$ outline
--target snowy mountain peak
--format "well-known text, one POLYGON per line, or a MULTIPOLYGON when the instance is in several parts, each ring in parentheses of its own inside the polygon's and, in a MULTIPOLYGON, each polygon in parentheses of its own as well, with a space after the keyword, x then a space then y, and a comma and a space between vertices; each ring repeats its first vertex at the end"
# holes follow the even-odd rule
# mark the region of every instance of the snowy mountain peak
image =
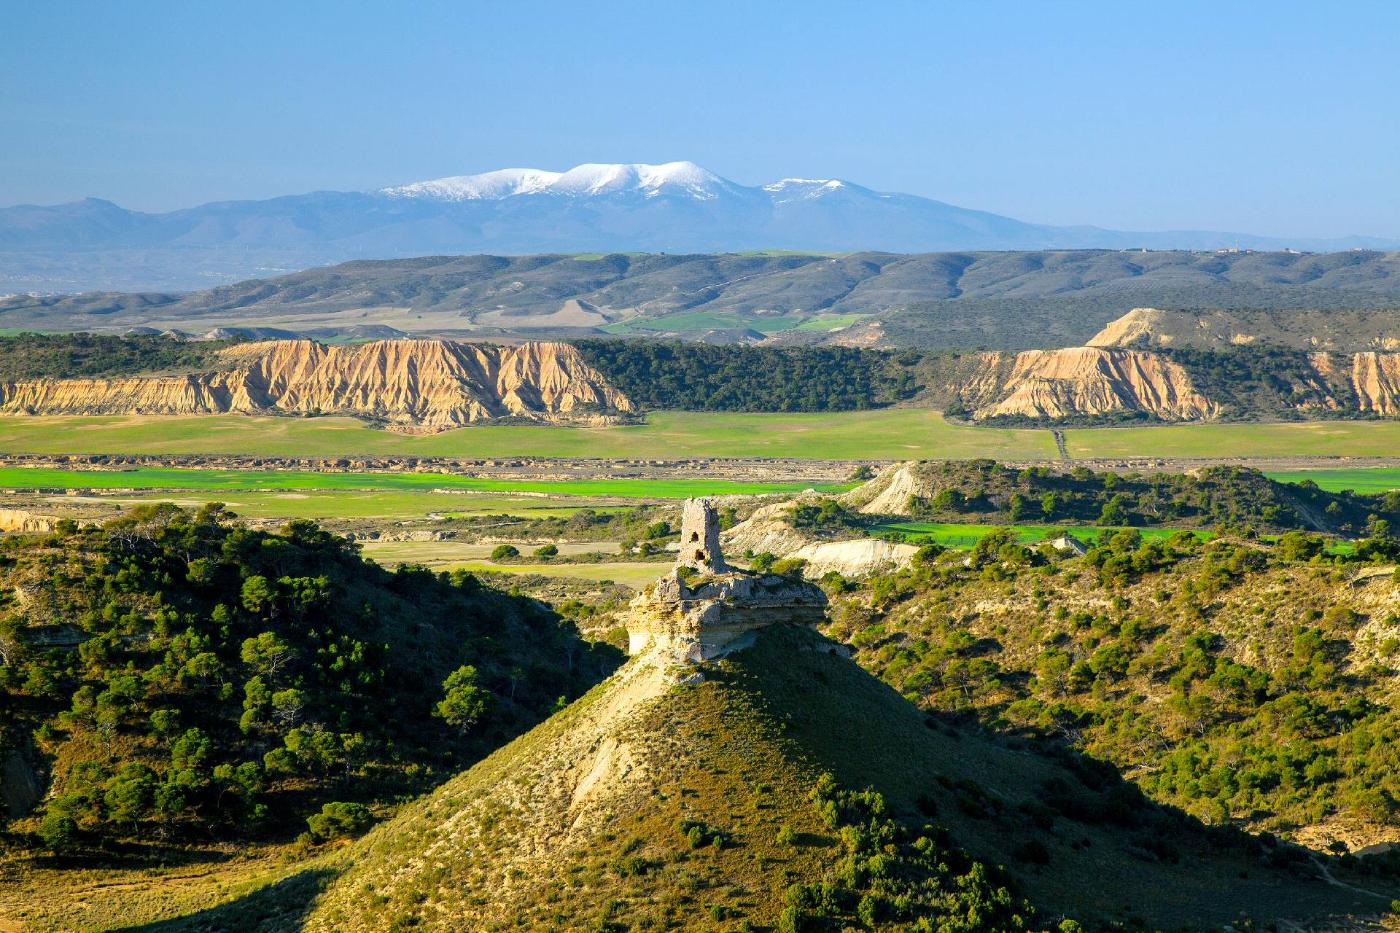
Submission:
POLYGON ((382 189, 379 193, 387 196, 452 201, 477 200, 496 200, 520 194, 538 193, 546 190, 561 177, 561 173, 525 168, 509 168, 475 175, 453 176, 382 189))
POLYGON ((454 176, 381 189, 384 196, 454 201, 479 200, 498 200, 520 195, 541 194, 583 197, 636 191, 647 197, 669 194, 680 194, 699 200, 713 200, 724 190, 738 187, 692 162, 679 161, 660 164, 583 164, 563 172, 529 169, 505 169, 476 175, 454 176))
POLYGON ((784 178, 776 182, 763 186, 763 190, 773 197, 776 202, 818 198, 848 187, 847 183, 837 179, 784 178))

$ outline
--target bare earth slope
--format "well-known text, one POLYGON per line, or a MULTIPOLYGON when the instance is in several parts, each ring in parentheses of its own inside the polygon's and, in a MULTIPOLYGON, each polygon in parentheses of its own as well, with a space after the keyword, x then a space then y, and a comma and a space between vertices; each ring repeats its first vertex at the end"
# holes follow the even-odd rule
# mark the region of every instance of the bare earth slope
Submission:
POLYGON ((488 420, 513 419, 545 422, 606 423, 634 410, 631 401, 582 360, 574 348, 560 343, 532 342, 510 348, 430 340, 379 341, 355 346, 327 346, 308 340, 280 340, 237 345, 220 352, 221 369, 207 373, 103 379, 48 379, 0 384, 0 414, 153 414, 172 415, 222 413, 349 414, 405 430, 439 430, 488 420))
POLYGON ((1100 415, 1123 411, 1142 411, 1164 420, 1192 420, 1213 418, 1219 407, 1195 390, 1183 368, 1155 353, 1136 351, 1111 351, 1089 347, 1054 350, 1034 350, 1011 354, 988 354, 986 371, 960 390, 976 419, 1012 415, 1040 418, 1061 418, 1073 415, 1100 415))

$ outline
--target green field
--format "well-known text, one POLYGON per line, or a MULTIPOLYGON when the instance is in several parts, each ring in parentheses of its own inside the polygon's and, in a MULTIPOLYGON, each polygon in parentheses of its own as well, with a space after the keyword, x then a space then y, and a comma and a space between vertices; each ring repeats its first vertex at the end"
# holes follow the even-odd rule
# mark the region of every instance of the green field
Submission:
POLYGON ((1053 458, 1056 450, 1049 430, 976 428, 947 424, 938 412, 920 409, 889 409, 876 411, 814 414, 762 414, 654 412, 644 424, 597 428, 514 425, 482 425, 422 436, 404 435, 378 429, 356 419, 339 417, 306 418, 238 416, 77 416, 0 418, 0 453, 177 454, 222 454, 256 456, 329 457, 365 455, 447 456, 473 458, 532 457, 635 459, 717 457, 756 457, 812 459, 1053 458))
POLYGON ((801 324, 806 318, 801 315, 744 315, 740 316, 708 311, 681 312, 653 318, 636 318, 604 326, 603 330, 610 333, 680 332, 728 329, 743 327, 767 334, 790 329, 801 324))
POLYGON ((653 563, 637 562, 558 564, 541 565, 535 564, 516 565, 500 564, 489 561, 470 561, 461 563, 449 564, 437 569, 462 569, 476 573, 484 572, 563 577, 605 583, 616 583, 635 588, 639 588, 663 575, 672 565, 668 562, 653 563))
MULTIPOLYGON (((676 499, 702 495, 753 494, 800 491, 814 485, 807 483, 756 483, 703 479, 587 479, 554 481, 472 477, 442 473, 328 472, 272 470, 230 470, 147 467, 119 470, 74 470, 54 468, 0 467, 0 488, 21 489, 49 488, 64 489, 140 489, 221 491, 312 490, 380 490, 424 493, 439 490, 568 496, 611 497, 629 499, 676 499)), ((822 491, 837 491, 849 488, 850 484, 814 484, 822 491)))
POLYGON ((1400 468, 1381 468, 1328 469, 1270 472, 1266 475, 1281 482, 1296 482, 1311 480, 1324 490, 1337 491, 1348 489, 1358 493, 1375 494, 1400 489, 1400 468))
MULTIPOLYGON (((1095 526, 1033 525, 1003 525, 968 523, 950 523, 903 521, 885 523, 872 527, 874 532, 893 532, 913 537, 927 538, 945 547, 956 548, 970 548, 989 533, 1000 528, 1010 528, 1023 543, 1032 543, 1066 534, 1071 534, 1086 543, 1103 532, 1123 530, 1117 527, 1095 526)), ((1137 528, 1144 540, 1163 540, 1177 533, 1181 529, 1171 528, 1137 528)), ((1209 532, 1195 531, 1202 538, 1212 537, 1209 532)))
POLYGON ((636 503, 576 496, 516 496, 492 493, 443 493, 427 491, 323 490, 292 491, 278 490, 189 490, 79 496, 55 494, 49 497, 50 507, 62 511, 65 504, 92 502, 123 506, 154 502, 171 502, 191 510, 209 501, 219 501, 241 518, 284 521, 302 518, 317 520, 408 520, 428 517, 461 518, 483 515, 509 515, 527 519, 565 517, 585 508, 602 513, 618 511, 636 503))
POLYGON ((1400 453, 1400 421, 1362 421, 1358 420, 1255 424, 1193 424, 1091 429, 1070 429, 1065 431, 1068 452, 1075 459, 1145 456, 1192 458, 1233 457, 1364 456, 1395 456, 1400 453))
MULTIPOLYGON (((482 458, 521 457, 628 459, 731 457, 888 460, 993 458, 1003 460, 1056 459, 1056 450, 1050 430, 973 427, 946 422, 939 412, 925 409, 888 409, 862 412, 777 414, 653 412, 644 424, 597 428, 518 425, 484 425, 420 436, 397 434, 345 417, 300 418, 261 416, 80 416, 0 418, 0 454, 210 454, 325 457, 389 455, 482 458)), ((1065 430, 1068 451, 1076 459, 1146 456, 1179 458, 1337 456, 1394 456, 1400 453, 1400 421, 1328 421, 1278 424, 1208 424, 1065 430)))

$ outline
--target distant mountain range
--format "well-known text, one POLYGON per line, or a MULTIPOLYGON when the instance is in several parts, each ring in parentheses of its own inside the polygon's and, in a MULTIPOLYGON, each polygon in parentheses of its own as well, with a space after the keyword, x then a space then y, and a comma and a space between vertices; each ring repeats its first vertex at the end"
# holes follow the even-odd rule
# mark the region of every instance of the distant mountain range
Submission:
POLYGON ((1400 248, 1400 241, 1358 237, 1333 240, 1281 238, 1212 231, 1129 232, 1098 228, 1039 225, 907 194, 879 192, 842 180, 788 178, 754 188, 731 182, 689 161, 660 164, 586 164, 565 172, 513 169, 424 181, 367 192, 316 192, 257 201, 218 202, 160 214, 133 211, 96 198, 55 206, 18 206, 0 209, 0 293, 149 289, 185 290, 359 258, 399 258, 432 254, 628 252, 720 252, 786 250, 811 252, 1084 249, 1278 249, 1324 250, 1400 248))
MULTIPOLYGON (((935 348, 1050 348, 1082 344, 1108 322, 1136 307, 1211 309, 1309 309, 1330 314, 1376 309, 1363 333, 1398 332, 1383 322, 1400 317, 1400 253, 1353 251, 1323 254, 1161 251, 1078 250, 932 253, 912 255, 868 252, 835 256, 788 254, 644 254, 427 257, 353 262, 191 292, 109 292, 0 299, 0 327, 49 331, 179 330, 200 334, 232 327, 265 339, 301 335, 325 339, 376 339, 408 334, 491 340, 614 335, 724 342, 770 341, 935 348)), ((1333 330, 1353 328, 1355 318, 1340 315, 1333 330)))

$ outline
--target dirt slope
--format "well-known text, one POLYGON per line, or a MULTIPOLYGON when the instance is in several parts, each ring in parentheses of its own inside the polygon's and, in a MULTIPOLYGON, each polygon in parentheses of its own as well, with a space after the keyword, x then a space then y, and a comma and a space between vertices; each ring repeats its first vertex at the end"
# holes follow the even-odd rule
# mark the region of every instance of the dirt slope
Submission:
POLYGON ((355 415, 406 430, 439 430, 489 420, 605 423, 634 410, 629 399, 612 387, 567 344, 536 342, 506 348, 436 340, 384 340, 353 346, 327 346, 308 340, 279 340, 236 345, 220 353, 221 369, 208 373, 111 379, 52 379, 0 384, 0 414, 201 414, 222 412, 355 415))
POLYGON ((1218 413, 1218 405, 1197 392, 1184 370, 1177 364, 1152 352, 1107 350, 1090 347, 1077 347, 1054 350, 1033 350, 1010 354, 985 353, 983 372, 961 387, 959 394, 977 419, 1013 415, 1040 418, 1060 418, 1076 415, 1098 415, 1139 410, 1165 420, 1209 419, 1218 413))

